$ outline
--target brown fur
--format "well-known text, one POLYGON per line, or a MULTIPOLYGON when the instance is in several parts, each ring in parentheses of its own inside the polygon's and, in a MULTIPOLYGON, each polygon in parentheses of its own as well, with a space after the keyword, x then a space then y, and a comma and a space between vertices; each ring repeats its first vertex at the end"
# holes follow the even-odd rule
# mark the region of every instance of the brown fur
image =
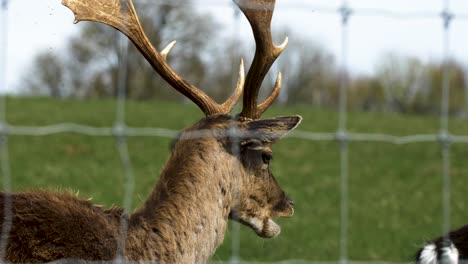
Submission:
POLYGON ((124 214, 123 210, 116 208, 105 210, 67 192, 35 191, 10 194, 13 215, 4 215, 6 194, 2 194, 0 211, 3 220, 10 219, 12 223, 6 251, 6 261, 17 263, 35 263, 71 259, 87 261, 106 261, 114 259, 118 256, 119 245, 125 245, 124 260, 164 263, 205 263, 223 240, 229 217, 252 228, 261 237, 277 236, 280 228, 270 218, 293 215, 292 202, 288 199, 271 174, 268 164, 271 153, 270 145, 300 123, 300 117, 288 117, 242 123, 224 115, 204 119, 182 133, 174 148, 157 184, 143 206, 130 215, 124 214), (251 136, 239 138, 220 138, 218 133, 225 134, 233 127, 251 136), (128 228, 124 241, 119 241, 122 221, 126 221, 128 228), (191 134, 200 130, 206 131, 206 137, 190 138, 191 134))

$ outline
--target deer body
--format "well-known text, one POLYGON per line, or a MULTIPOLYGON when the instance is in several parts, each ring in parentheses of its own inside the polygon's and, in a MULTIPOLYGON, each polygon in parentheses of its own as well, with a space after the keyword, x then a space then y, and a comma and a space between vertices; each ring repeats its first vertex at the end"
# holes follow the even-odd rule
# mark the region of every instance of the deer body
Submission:
MULTIPOLYGON (((174 150, 172 155, 161 175, 158 183, 143 206, 128 218, 128 230, 125 243, 125 258, 130 261, 149 261, 153 263, 203 263, 208 259, 223 240, 231 207, 231 183, 233 175, 229 175, 228 160, 233 157, 224 157, 219 145, 213 138, 180 143, 174 150)), ((111 260, 117 257, 118 241, 120 237, 120 222, 127 218, 120 209, 105 210, 92 204, 86 200, 81 200, 73 194, 40 191, 12 195, 14 215, 8 246, 7 261, 12 262, 46 262, 58 259, 111 260)))
POLYGON ((264 102, 258 104, 257 99, 261 83, 272 64, 285 48, 287 40, 280 47, 272 44, 270 26, 275 0, 237 0, 237 4, 247 17, 253 29, 257 47, 253 61, 246 78, 242 61, 239 73, 239 80, 232 96, 222 104, 218 104, 203 92, 183 79, 168 65, 166 58, 175 41, 159 52, 153 47, 144 33, 131 0, 62 0, 75 14, 76 22, 86 20, 100 22, 112 26, 129 37, 155 70, 174 88, 197 104, 206 117, 189 128, 182 131, 162 172, 156 185, 142 207, 130 214, 119 208, 103 209, 68 193, 40 191, 0 195, 2 228, 8 232, 1 235, 7 239, 5 260, 14 263, 32 263, 67 260, 90 261, 107 261, 119 258, 133 262, 172 263, 205 263, 223 240, 229 218, 237 221, 252 229, 259 237, 269 238, 277 236, 281 229, 272 218, 292 216, 294 203, 287 197, 274 178, 269 168, 272 155, 271 146, 299 124, 302 118, 295 116, 259 119, 278 96, 281 86, 281 74, 279 74, 273 92, 264 102), (229 114, 244 92, 243 110, 237 117, 229 114))
MULTIPOLYGON (((183 133, 175 146, 158 182, 141 208, 128 216, 119 208, 104 209, 94 205, 88 200, 79 199, 75 194, 39 191, 11 194, 12 208, 12 223, 8 241, 6 261, 16 263, 40 263, 64 259, 73 259, 93 261, 107 261, 115 259, 118 255, 119 238, 121 237, 121 221, 128 221, 128 230, 125 237, 125 249, 123 253, 126 260, 159 263, 205 263, 223 241, 228 219, 232 218, 233 210, 242 211, 241 204, 256 212, 252 217, 269 222, 271 217, 293 215, 289 205, 290 201, 282 191, 273 192, 262 201, 260 197, 266 188, 273 189, 279 187, 272 177, 268 185, 263 188, 256 186, 254 190, 240 190, 235 187, 241 185, 254 185, 255 178, 245 181, 250 168, 230 149, 232 145, 231 138, 219 138, 209 132, 226 131, 236 123, 230 116, 221 115, 204 119, 183 133), (193 139, 184 139, 184 135, 200 130, 207 132, 204 137, 193 139), (270 215, 262 219, 271 209, 258 206, 265 203, 272 199, 272 207, 276 207, 277 215, 270 215), (249 207, 247 200, 258 203, 249 207)), ((274 227, 266 225, 262 227, 252 227, 261 236, 267 237, 276 236, 274 227)), ((5 219, 3 206, 5 194, 2 194, 1 209, 2 219, 5 219)), ((249 222, 245 216, 240 216, 240 221, 249 222)))

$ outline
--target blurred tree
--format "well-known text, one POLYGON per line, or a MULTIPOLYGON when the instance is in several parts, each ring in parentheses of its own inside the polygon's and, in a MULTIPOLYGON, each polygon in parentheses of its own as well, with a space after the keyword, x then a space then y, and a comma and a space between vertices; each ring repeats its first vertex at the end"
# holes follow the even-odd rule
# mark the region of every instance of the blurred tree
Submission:
POLYGON ((358 76, 351 80, 350 88, 348 91, 348 104, 349 108, 353 110, 364 111, 380 111, 384 110, 385 105, 384 90, 381 85, 378 79, 373 76, 358 76))
POLYGON ((56 54, 49 51, 42 53, 35 57, 31 67, 28 71, 28 74, 22 77, 23 83, 20 90, 27 93, 33 93, 39 95, 57 97, 61 97, 63 94, 62 88, 64 84, 64 75, 63 60, 56 54))
POLYGON ((461 115, 465 110, 466 94, 465 89, 466 81, 466 77, 463 66, 459 63, 453 60, 446 62, 434 62, 424 63, 418 59, 413 57, 407 57, 395 54, 388 54, 378 63, 376 77, 378 84, 383 90, 383 94, 385 98, 385 110, 389 111, 419 113, 440 113, 443 77, 445 66, 448 74, 450 94, 449 102, 450 104, 449 110, 451 114, 461 115))
POLYGON ((465 90, 464 97, 464 102, 465 100, 464 107, 464 111, 463 115, 465 119, 468 119, 468 69, 466 68, 465 67, 464 76, 464 81, 465 79, 464 86, 465 90))
MULTIPOLYGON (((156 4, 148 2, 141 3, 136 6, 143 27, 153 45, 160 50, 172 40, 177 39, 179 43, 173 50, 168 59, 173 68, 189 81, 197 85, 202 82, 205 76, 206 66, 204 62, 204 52, 210 44, 210 40, 215 38, 215 24, 212 18, 204 14, 198 14, 188 0, 174 0, 167 4, 156 4)), ((66 54, 61 57, 55 57, 55 64, 62 65, 58 78, 67 82, 61 86, 64 95, 84 97, 116 96, 118 79, 120 43, 122 36, 119 32, 105 25, 94 23, 85 23, 79 35, 71 38, 66 49, 66 54)), ((131 43, 128 52, 127 94, 129 98, 140 99, 160 98, 167 99, 182 98, 170 87, 157 75, 149 64, 131 43)), ((42 93, 37 86, 31 87, 29 83, 36 83, 38 77, 44 74, 40 72, 47 69, 37 62, 31 71, 39 74, 25 74, 25 86, 29 86, 28 90, 36 95, 42 93)), ((39 54, 37 58, 46 56, 43 54, 39 54)))
POLYGON ((405 57, 392 53, 384 55, 378 63, 376 67, 376 77, 380 85, 383 89, 386 103, 385 109, 389 111, 406 112, 410 110, 416 96, 421 89, 423 89, 427 78, 424 73, 423 63, 419 59, 412 57, 405 57))
POLYGON ((332 107, 338 105, 338 88, 339 78, 334 56, 328 51, 318 44, 308 39, 295 38, 297 35, 289 33, 287 29, 282 35, 290 35, 291 40, 283 55, 278 60, 278 68, 283 72, 284 80, 283 88, 286 95, 284 100, 289 104, 306 103, 321 106, 332 107))
POLYGON ((426 65, 426 69, 430 77, 430 81, 429 90, 426 95, 427 107, 433 113, 439 113, 441 108, 441 98, 443 86, 443 74, 446 69, 448 76, 449 100, 449 114, 459 116, 463 115, 466 109, 466 91, 465 87, 466 83, 466 77, 464 67, 458 62, 454 60, 450 60, 446 62, 436 63, 433 62, 426 65))
MULTIPOLYGON (((208 77, 204 79, 201 86, 207 88, 206 92, 219 103, 225 101, 232 93, 237 82, 240 63, 241 58, 244 58, 244 63, 248 64, 247 58, 243 49, 243 45, 237 40, 232 38, 223 39, 223 45, 215 46, 212 47, 209 52, 210 56, 207 56, 207 65, 205 75, 208 77)), ((245 65, 247 71, 249 65, 245 65)))

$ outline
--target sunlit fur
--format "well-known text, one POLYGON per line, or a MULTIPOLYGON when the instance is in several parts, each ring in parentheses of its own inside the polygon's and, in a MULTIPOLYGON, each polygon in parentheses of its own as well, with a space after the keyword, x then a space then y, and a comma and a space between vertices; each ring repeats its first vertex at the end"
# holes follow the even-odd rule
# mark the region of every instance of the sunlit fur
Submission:
POLYGON ((1 210, 2 218, 13 221, 9 235, 6 256, 8 262, 34 263, 68 259, 95 261, 116 259, 119 246, 125 245, 124 257, 128 261, 141 261, 155 263, 205 263, 223 240, 229 217, 249 226, 261 237, 272 237, 279 234, 280 228, 271 218, 293 215, 293 204, 281 189, 269 170, 267 154, 271 154, 271 145, 286 133, 296 127, 302 118, 296 116, 248 122, 239 122, 226 115, 220 115, 203 119, 183 132, 174 146, 170 157, 161 174, 158 182, 141 208, 128 215, 118 208, 106 210, 68 193, 45 191, 33 191, 11 194, 12 204, 12 215, 3 215, 6 194, 2 194, 1 210), (225 134, 233 128, 253 136, 238 138, 219 138, 219 131, 225 134), (121 221, 128 221, 127 237, 119 243, 121 221), (203 138, 193 138, 194 133, 199 130, 206 131, 203 138))

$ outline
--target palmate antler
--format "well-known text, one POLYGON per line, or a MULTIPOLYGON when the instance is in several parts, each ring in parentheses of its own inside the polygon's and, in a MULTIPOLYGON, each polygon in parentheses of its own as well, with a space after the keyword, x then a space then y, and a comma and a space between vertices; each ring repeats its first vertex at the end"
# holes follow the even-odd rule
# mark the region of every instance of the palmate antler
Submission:
POLYGON ((239 116, 241 120, 247 120, 258 119, 270 106, 278 96, 281 88, 281 73, 279 73, 272 94, 262 103, 257 105, 259 90, 263 81, 271 66, 287 45, 288 39, 280 46, 275 46, 272 41, 271 30, 271 21, 276 0, 234 0, 246 16, 252 27, 256 43, 256 52, 250 69, 245 79, 243 60, 240 67, 238 83, 232 96, 223 104, 218 104, 202 91, 179 76, 167 63, 166 58, 176 41, 171 43, 159 53, 149 41, 141 26, 133 4, 131 0, 62 0, 62 4, 70 8, 75 13, 75 23, 82 21, 92 21, 104 23, 117 29, 127 36, 136 46, 152 66, 171 86, 194 102, 208 116, 219 114, 229 114, 237 103, 245 88, 245 92, 243 100, 243 109, 239 116))
POLYGON ((229 114, 240 98, 242 94, 245 80, 244 66, 242 60, 239 72, 239 78, 236 89, 231 97, 223 104, 218 104, 202 91, 178 75, 167 63, 166 57, 176 42, 170 43, 163 51, 159 53, 150 42, 143 30, 140 23, 133 4, 131 0, 62 0, 62 4, 71 9, 75 15, 75 23, 82 21, 93 21, 103 23, 113 27, 125 34, 136 46, 152 66, 171 86, 198 105, 203 112, 207 116, 218 114, 229 114))

